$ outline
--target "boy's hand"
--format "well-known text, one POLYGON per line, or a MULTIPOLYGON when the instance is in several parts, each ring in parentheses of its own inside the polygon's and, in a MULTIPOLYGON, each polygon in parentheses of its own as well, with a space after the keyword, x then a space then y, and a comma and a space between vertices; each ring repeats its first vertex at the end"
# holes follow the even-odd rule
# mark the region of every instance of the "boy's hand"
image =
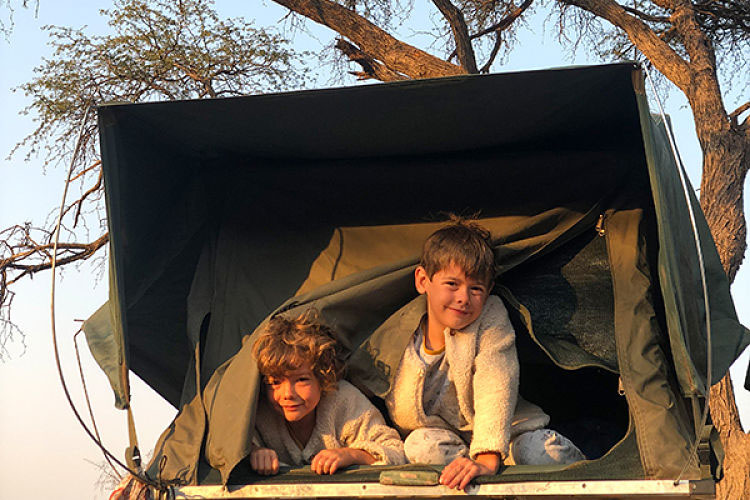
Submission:
POLYGON ((279 463, 277 455, 275 451, 267 448, 255 448, 250 455, 250 463, 253 470, 262 475, 270 475, 277 474, 279 470, 279 463))
POLYGON ((498 471, 501 461, 500 456, 495 453, 482 453, 477 455, 476 460, 472 460, 466 457, 461 457, 454 460, 443 470, 439 482, 443 485, 460 490, 464 490, 471 480, 476 477, 482 475, 493 475, 498 471))
POLYGON ((311 467, 312 471, 318 474, 334 474, 339 468, 344 468, 350 465, 358 464, 367 465, 371 464, 376 460, 370 454, 362 450, 350 448, 338 448, 336 449, 329 449, 320 451, 313 459, 311 463, 311 467))

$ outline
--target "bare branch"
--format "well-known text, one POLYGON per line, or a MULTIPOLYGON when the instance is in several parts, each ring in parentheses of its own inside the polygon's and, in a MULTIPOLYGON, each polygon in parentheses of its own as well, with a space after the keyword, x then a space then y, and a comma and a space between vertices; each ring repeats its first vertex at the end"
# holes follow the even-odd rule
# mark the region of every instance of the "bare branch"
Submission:
POLYGON ((472 40, 493 32, 500 32, 505 30, 511 26, 532 4, 534 0, 524 0, 524 2, 515 9, 508 15, 495 24, 470 36, 472 40))
POLYGON ((443 15, 451 29, 454 39, 456 47, 455 51, 458 57, 459 64, 469 73, 472 74, 478 73, 476 61, 470 39, 467 26, 462 12, 448 0, 432 0, 433 2, 443 15))
MULTIPOLYGON (((491 33, 495 33, 500 34, 511 27, 516 20, 520 18, 523 13, 532 5, 533 0, 524 0, 524 2, 499 21, 488 27, 477 32, 477 33, 470 35, 470 40, 474 40, 491 33)), ((492 49, 487 61, 480 72, 487 72, 494 61, 502 44, 502 37, 495 39, 492 49)), ((457 56, 456 49, 449 55, 448 60, 451 60, 457 56)), ((484 3, 490 3, 494 0, 489 0, 484 3)))
POLYGON ((750 115, 748 115, 742 123, 739 123, 739 118, 741 114, 749 110, 750 110, 750 101, 743 104, 730 113, 729 117, 733 127, 735 128, 746 127, 750 126, 750 115))
POLYGON ((350 72, 360 80, 371 79, 376 79, 385 82, 409 79, 407 77, 391 70, 360 50, 352 44, 340 38, 336 42, 335 47, 348 57, 349 60, 358 64, 362 67, 363 72, 350 72))
POLYGON ((606 20, 626 33, 632 42, 651 62, 659 71, 685 92, 690 84, 692 71, 689 64, 641 20, 625 11, 622 7, 612 0, 559 0, 561 3, 578 7, 606 20))
MULTIPOLYGON (((2 288, 12 285, 20 279, 28 275, 32 275, 39 271, 50 269, 52 264, 50 252, 53 248, 53 244, 46 244, 42 245, 36 245, 30 249, 0 260, 0 271, 4 273, 8 270, 16 270, 20 272, 12 278, 0 284, 2 288), (31 264, 18 264, 24 260, 42 253, 45 257, 42 262, 31 264)), ((64 257, 55 259, 55 266, 62 266, 74 262, 86 259, 109 242, 109 234, 106 233, 91 243, 58 243, 58 251, 63 253, 64 257)))
POLYGON ((502 36, 501 32, 495 32, 495 42, 492 49, 487 61, 484 65, 480 70, 480 73, 488 73, 490 68, 496 57, 502 44, 502 36))
POLYGON ((743 104, 730 113, 730 117, 736 119, 744 112, 750 109, 750 101, 743 104))
POLYGON ((669 23, 671 18, 663 16, 654 16, 641 11, 635 8, 620 4, 617 4, 627 12, 635 15, 642 20, 647 22, 662 23, 669 23))
POLYGON ((77 174, 75 176, 71 177, 70 182, 73 182, 84 176, 86 174, 101 165, 101 160, 96 160, 93 164, 88 167, 87 167, 77 174))
POLYGON ((103 172, 100 168, 97 182, 93 186, 83 193, 81 197, 74 203, 77 207, 76 212, 74 219, 73 227, 75 228, 77 225, 81 214, 84 201, 92 194, 101 189, 103 185, 103 172))
POLYGON ((98 170, 97 180, 94 185, 83 193, 81 197, 65 206, 61 215, 65 217, 71 210, 75 209, 76 213, 72 227, 75 228, 78 224, 79 218, 82 212, 84 201, 91 195, 96 192, 101 190, 103 186, 103 172, 101 168, 101 160, 97 160, 93 165, 84 169, 75 176, 71 178, 71 182, 78 180, 97 167, 99 167, 98 170))

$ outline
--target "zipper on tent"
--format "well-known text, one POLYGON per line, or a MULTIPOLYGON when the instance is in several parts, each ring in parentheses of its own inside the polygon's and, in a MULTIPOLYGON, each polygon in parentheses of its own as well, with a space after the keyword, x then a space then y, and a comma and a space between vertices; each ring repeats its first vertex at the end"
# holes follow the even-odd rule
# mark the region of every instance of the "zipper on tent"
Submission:
POLYGON ((606 232, 605 225, 604 225, 606 217, 606 213, 601 213, 599 216, 595 229, 598 235, 601 237, 605 236, 606 232))

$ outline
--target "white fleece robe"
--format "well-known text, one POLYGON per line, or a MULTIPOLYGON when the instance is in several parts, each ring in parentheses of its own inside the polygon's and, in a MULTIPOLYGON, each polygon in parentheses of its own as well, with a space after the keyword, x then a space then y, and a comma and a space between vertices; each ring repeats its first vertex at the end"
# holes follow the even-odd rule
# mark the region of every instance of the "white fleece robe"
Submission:
POLYGON ((338 389, 323 395, 316 409, 316 422, 311 437, 301 450, 289 433, 287 426, 282 415, 273 410, 262 395, 256 417, 256 427, 263 446, 274 450, 277 454, 279 461, 285 464, 297 466, 309 464, 314 456, 322 450, 346 447, 365 451, 375 458, 375 465, 400 465, 406 462, 402 441, 396 430, 386 425, 381 414, 359 390, 349 383, 343 380, 338 383, 338 389))
MULTIPOLYGON (((510 440, 521 433, 542 428, 549 422, 549 417, 537 406, 518 397, 519 366, 515 346, 515 334, 505 307, 498 297, 490 295, 478 319, 461 331, 450 332, 445 338, 445 355, 449 365, 449 378, 455 386, 458 406, 452 411, 443 407, 441 415, 454 414, 453 420, 425 414, 423 397, 425 368, 415 349, 413 341, 408 343, 398 368, 391 391, 386 396, 386 405, 393 422, 404 436, 413 430, 425 427, 440 427, 452 430, 463 436, 471 435, 469 455, 473 460, 479 453, 494 452, 508 458, 510 440)), ((406 308, 417 307, 427 308, 424 299, 414 301, 406 308)))

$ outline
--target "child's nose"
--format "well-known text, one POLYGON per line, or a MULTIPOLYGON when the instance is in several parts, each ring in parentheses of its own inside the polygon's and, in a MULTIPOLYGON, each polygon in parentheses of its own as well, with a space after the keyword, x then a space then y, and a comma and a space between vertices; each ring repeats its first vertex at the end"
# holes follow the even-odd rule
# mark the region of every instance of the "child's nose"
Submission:
POLYGON ((469 292, 467 287, 459 287, 455 295, 457 302, 462 303, 467 302, 468 300, 469 292))
POLYGON ((293 384, 292 384, 288 381, 284 381, 281 385, 280 389, 282 397, 288 399, 294 397, 295 394, 293 384))

